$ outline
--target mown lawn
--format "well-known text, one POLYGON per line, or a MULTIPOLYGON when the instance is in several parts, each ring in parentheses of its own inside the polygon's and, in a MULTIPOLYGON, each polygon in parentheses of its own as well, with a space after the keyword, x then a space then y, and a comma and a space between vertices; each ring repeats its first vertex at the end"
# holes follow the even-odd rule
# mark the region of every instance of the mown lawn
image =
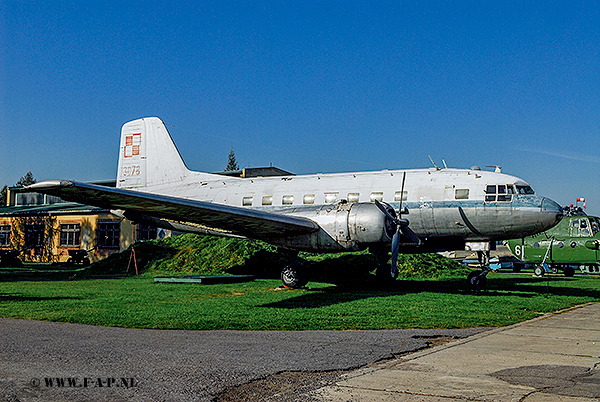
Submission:
POLYGON ((558 275, 547 278, 534 278, 529 274, 501 274, 488 275, 488 290, 483 292, 468 291, 465 279, 427 280, 398 280, 395 286, 382 289, 370 284, 343 286, 310 282, 308 290, 282 290, 278 280, 263 279, 241 284, 211 285, 154 283, 151 275, 114 279, 0 282, 0 317, 16 318, 136 328, 211 330, 218 329, 257 330, 326 330, 421 328, 460 328, 484 326, 503 326, 530 319, 539 315, 580 304, 600 300, 600 278, 596 276, 579 276, 568 278, 558 275))

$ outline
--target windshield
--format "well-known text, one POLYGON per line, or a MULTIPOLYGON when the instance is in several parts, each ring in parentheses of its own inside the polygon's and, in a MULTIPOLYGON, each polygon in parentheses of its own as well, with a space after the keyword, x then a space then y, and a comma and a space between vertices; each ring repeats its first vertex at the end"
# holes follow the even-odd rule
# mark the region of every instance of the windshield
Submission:
POLYGON ((518 194, 535 194, 534 190, 529 186, 516 185, 518 186, 516 186, 518 194))
POLYGON ((598 219, 599 218, 591 217, 589 219, 592 232, 592 235, 594 235, 600 231, 600 223, 598 219))

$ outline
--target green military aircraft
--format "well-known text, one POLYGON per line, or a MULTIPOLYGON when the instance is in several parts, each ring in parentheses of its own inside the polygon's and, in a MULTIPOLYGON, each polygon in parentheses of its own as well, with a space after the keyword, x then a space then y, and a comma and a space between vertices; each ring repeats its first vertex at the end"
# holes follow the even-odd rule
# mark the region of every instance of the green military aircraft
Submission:
MULTIPOLYGON (((577 205, 564 207, 565 215, 561 221, 554 227, 544 232, 519 239, 513 239, 504 242, 510 250, 522 263, 514 263, 514 267, 516 271, 528 265, 533 265, 535 274, 539 276, 547 272, 556 272, 561 269, 567 277, 573 276, 577 267, 584 273, 600 273, 600 218, 586 215, 583 208, 577 205)), ((583 200, 585 208, 585 200, 578 198, 578 202, 583 200)))

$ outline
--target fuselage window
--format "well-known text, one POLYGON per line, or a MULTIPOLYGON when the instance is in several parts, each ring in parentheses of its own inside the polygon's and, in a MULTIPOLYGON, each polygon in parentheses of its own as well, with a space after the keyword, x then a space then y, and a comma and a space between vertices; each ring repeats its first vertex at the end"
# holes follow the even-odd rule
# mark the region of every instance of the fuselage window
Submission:
POLYGON ((370 194, 370 198, 371 202, 374 202, 376 200, 381 202, 382 200, 383 202, 383 192, 373 192, 370 194))
POLYGON ((273 201, 273 196, 263 196, 262 199, 262 205, 266 206, 271 205, 272 205, 273 201))
POLYGON ((303 196, 303 204, 314 204, 315 202, 315 194, 308 194, 303 196))
POLYGON ((394 194, 394 201, 398 202, 402 200, 402 201, 406 201, 408 197, 408 192, 406 191, 396 191, 394 194))
POLYGON ((284 195, 282 199, 282 204, 285 205, 292 205, 294 200, 294 196, 292 195, 284 195))
POLYGON ((455 192, 455 199, 468 199, 469 197, 469 189, 456 189, 455 192))
POLYGON ((359 202, 359 193, 348 193, 347 199, 349 203, 354 203, 359 202))
POLYGON ((251 197, 243 197, 242 204, 244 206, 252 206, 253 201, 253 197, 249 196, 251 197))
POLYGON ((328 204, 336 202, 338 198, 338 192, 333 192, 335 193, 325 193, 325 203, 328 204))

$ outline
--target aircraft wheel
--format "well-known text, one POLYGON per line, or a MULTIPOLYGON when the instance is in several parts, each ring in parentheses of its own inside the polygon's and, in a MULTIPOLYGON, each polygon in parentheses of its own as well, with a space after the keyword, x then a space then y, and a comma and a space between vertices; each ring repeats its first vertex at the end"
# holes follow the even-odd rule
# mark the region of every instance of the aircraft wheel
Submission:
POLYGON ((472 290, 484 290, 487 284, 487 278, 485 275, 481 275, 482 271, 473 271, 468 275, 467 279, 468 283, 472 290))
POLYGON ((534 269, 534 275, 539 277, 543 276, 545 272, 543 267, 539 266, 536 266, 534 269))
POLYGON ((282 269, 281 274, 281 278, 283 285, 287 288, 300 288, 306 285, 308 281, 305 274, 303 269, 298 266, 294 265, 288 265, 282 269))
POLYGON ((570 266, 566 266, 563 271, 566 278, 567 277, 573 277, 575 272, 574 268, 570 266))

